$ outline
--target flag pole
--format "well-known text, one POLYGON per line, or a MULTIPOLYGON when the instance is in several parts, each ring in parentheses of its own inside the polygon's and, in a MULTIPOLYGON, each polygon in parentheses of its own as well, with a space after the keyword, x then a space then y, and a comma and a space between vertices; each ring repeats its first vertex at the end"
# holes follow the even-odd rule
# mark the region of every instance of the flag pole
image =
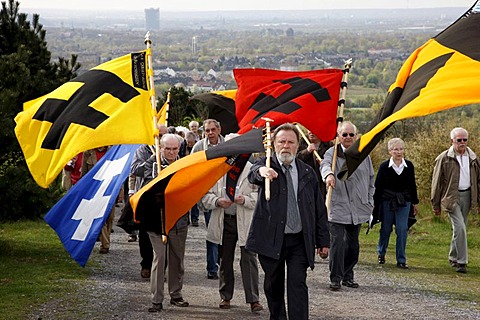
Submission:
MULTIPOLYGON (((150 99, 152 109, 153 113, 153 122, 155 145, 155 151, 157 166, 157 172, 160 173, 161 169, 161 159, 159 143, 159 132, 157 124, 156 98, 154 83, 153 72, 153 64, 151 52, 151 46, 150 33, 148 30, 145 36, 145 43, 147 47, 147 69, 150 87, 149 89, 150 99)), ((165 226, 165 215, 164 210, 165 209, 161 208, 162 222, 162 240, 165 244, 167 241, 165 226)))
MULTIPOLYGON (((298 124, 295 124, 295 125, 300 133, 302 137, 307 144, 308 145, 312 144, 311 143, 310 141, 298 124)), ((313 150, 314 155, 317 160, 318 160, 319 164, 321 163, 323 159, 320 156, 317 151, 318 150, 313 150)))
MULTIPOLYGON (((271 129, 270 122, 271 122, 275 121, 269 118, 262 118, 264 117, 260 118, 265 121, 266 130, 266 134, 265 136, 266 138, 264 144, 265 144, 266 154, 266 166, 267 168, 271 168, 271 158, 272 146, 271 133, 271 129)), ((268 178, 265 178, 265 198, 268 202, 270 199, 270 181, 271 183, 270 177, 266 177, 268 178)))
MULTIPOLYGON (((338 131, 343 121, 343 117, 345 102, 346 93, 348 82, 348 77, 350 69, 352 65, 352 60, 350 57, 345 63, 343 72, 344 72, 343 80, 341 84, 341 99, 339 100, 339 104, 340 108, 337 120, 337 133, 335 138, 334 147, 334 152, 332 160, 332 171, 335 176, 336 163, 337 157, 337 151, 339 142, 338 131)), ((331 210, 331 203, 332 193, 333 189, 331 185, 328 188, 325 203, 327 210, 328 217, 330 216, 331 210)))

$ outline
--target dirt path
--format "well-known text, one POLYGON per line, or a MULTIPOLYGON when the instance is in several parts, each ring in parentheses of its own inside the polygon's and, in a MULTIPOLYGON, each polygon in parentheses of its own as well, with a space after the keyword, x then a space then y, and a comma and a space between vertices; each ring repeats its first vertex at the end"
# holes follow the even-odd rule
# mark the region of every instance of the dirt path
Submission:
MULTIPOLYGON (((126 233, 115 225, 110 253, 106 255, 98 255, 98 243, 90 259, 98 260, 97 267, 93 268, 91 278, 81 285, 81 289, 66 296, 59 300, 52 300, 30 315, 28 319, 171 319, 268 319, 268 311, 264 310, 258 314, 252 314, 245 301, 237 262, 235 266, 236 276, 236 287, 231 310, 219 310, 218 305, 220 300, 218 292, 218 281, 206 279, 205 238, 205 227, 202 216, 200 227, 190 227, 187 241, 186 264, 186 275, 184 280, 183 297, 191 303, 189 308, 180 308, 169 305, 169 296, 164 301, 164 311, 160 313, 148 313, 146 309, 150 306, 149 281, 141 278, 140 273, 138 242, 128 243, 126 233)), ((398 283, 381 268, 359 265, 356 269, 356 280, 361 286, 357 289, 344 288, 338 292, 331 292, 328 288, 328 262, 318 258, 315 269, 308 274, 308 281, 310 300, 310 319, 480 319, 480 313, 474 309, 473 305, 468 308, 456 307, 455 302, 446 297, 433 296, 425 292, 415 283, 398 283)), ((266 301, 263 291, 263 270, 260 274, 260 302, 266 307, 266 301)))

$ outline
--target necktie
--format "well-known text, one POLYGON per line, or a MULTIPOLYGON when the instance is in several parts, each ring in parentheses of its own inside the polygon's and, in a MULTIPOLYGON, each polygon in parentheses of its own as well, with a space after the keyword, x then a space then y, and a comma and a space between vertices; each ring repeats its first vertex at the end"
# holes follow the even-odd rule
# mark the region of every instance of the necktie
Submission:
POLYGON ((292 178, 290 171, 292 167, 287 164, 281 164, 285 168, 285 172, 287 183, 287 190, 288 194, 287 203, 287 214, 286 227, 287 225, 286 233, 296 233, 301 231, 301 223, 299 215, 298 207, 296 202, 296 198, 295 191, 292 178))

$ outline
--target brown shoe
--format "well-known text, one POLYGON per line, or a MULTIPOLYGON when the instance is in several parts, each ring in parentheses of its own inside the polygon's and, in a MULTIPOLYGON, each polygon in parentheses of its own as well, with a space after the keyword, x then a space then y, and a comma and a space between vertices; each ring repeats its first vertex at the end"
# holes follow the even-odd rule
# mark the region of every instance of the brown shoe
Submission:
POLYGON ((250 303, 251 307, 251 311, 254 312, 259 312, 263 310, 263 306, 257 301, 257 302, 250 303))
POLYGON ((144 278, 150 278, 150 273, 151 273, 150 269, 144 268, 142 268, 141 271, 141 277, 144 278))
POLYGON ((219 305, 219 308, 222 309, 230 309, 230 300, 222 300, 219 305))
POLYGON ((109 248, 100 248, 99 253, 101 254, 105 254, 109 253, 109 248))

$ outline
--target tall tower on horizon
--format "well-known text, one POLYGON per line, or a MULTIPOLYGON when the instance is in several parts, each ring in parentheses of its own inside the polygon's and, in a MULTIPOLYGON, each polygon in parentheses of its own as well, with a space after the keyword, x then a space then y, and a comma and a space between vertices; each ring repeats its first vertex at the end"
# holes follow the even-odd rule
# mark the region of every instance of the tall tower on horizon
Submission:
POLYGON ((160 21, 159 8, 149 8, 144 10, 145 14, 145 27, 147 31, 154 30, 159 30, 160 28, 160 21))

